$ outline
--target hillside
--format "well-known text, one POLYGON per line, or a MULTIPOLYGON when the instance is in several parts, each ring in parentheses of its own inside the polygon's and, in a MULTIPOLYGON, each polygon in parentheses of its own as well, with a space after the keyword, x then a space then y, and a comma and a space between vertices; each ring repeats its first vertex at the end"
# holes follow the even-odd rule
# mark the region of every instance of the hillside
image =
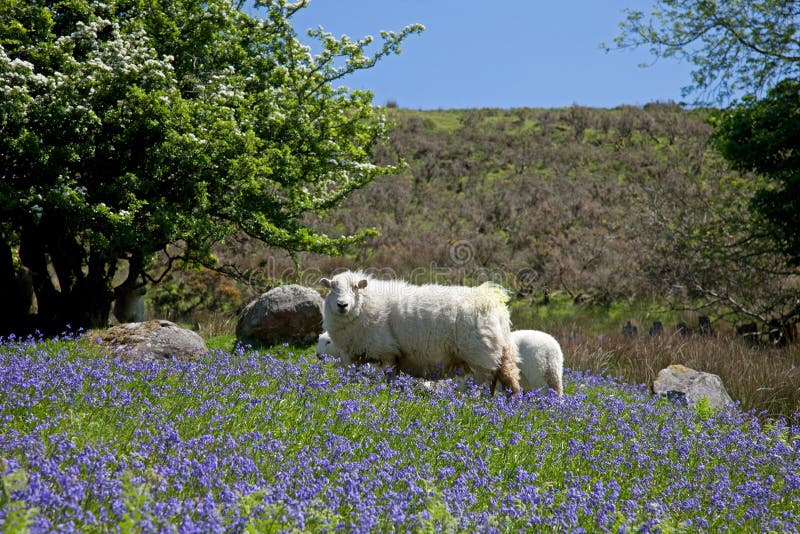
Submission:
POLYGON ((393 131, 389 142, 375 150, 378 162, 405 160, 407 167, 398 175, 379 178, 347 199, 341 207, 316 216, 315 225, 330 235, 349 234, 373 226, 381 233, 338 259, 302 253, 297 258, 300 269, 282 251, 268 250, 250 241, 231 242, 217 250, 221 263, 236 263, 237 282, 207 270, 179 271, 148 293, 149 315, 186 322, 206 335, 229 335, 235 330, 236 312, 254 297, 276 285, 295 281, 311 287, 337 268, 362 268, 384 277, 400 277, 419 283, 432 281, 472 284, 491 279, 513 289, 512 318, 515 329, 535 328, 554 334, 568 355, 567 368, 617 375, 632 383, 651 383, 659 369, 676 362, 717 374, 743 408, 788 418, 800 408, 798 344, 788 349, 769 346, 765 335, 757 348, 733 338, 733 327, 752 319, 723 314, 717 307, 697 308, 703 297, 688 284, 723 283, 738 299, 774 311, 797 295, 798 277, 770 277, 720 250, 719 243, 732 243, 745 218, 747 198, 736 189, 755 180, 738 180, 709 145, 711 110, 686 110, 672 104, 651 104, 643 108, 591 109, 575 106, 567 109, 465 110, 422 111, 388 109, 393 131), (696 327, 700 315, 710 315, 717 337, 689 339, 675 333, 680 321, 696 327), (639 327, 640 337, 634 340, 620 336, 621 327, 629 320, 639 327), (667 336, 659 340, 646 336, 652 322, 661 321, 667 336))
MULTIPOLYGON (((625 107, 608 110, 582 108, 548 109, 418 111, 389 109, 392 131, 389 143, 376 149, 376 159, 382 163, 403 159, 408 166, 397 176, 382 177, 349 197, 340 208, 318 215, 314 224, 330 235, 351 234, 370 226, 381 232, 340 259, 301 253, 298 258, 302 270, 298 272, 290 258, 250 242, 234 242, 218 251, 221 260, 235 262, 246 285, 214 284, 225 292, 195 303, 195 308, 234 306, 281 280, 298 279, 309 285, 338 267, 359 267, 420 282, 438 280, 469 283, 490 279, 506 284, 520 296, 568 295, 571 300, 608 306, 621 299, 631 300, 664 296, 654 276, 663 265, 654 243, 663 238, 653 224, 647 197, 657 190, 664 206, 680 206, 694 195, 702 194, 727 171, 707 145, 709 111, 688 111, 670 104, 651 104, 643 108, 625 107)), ((174 312, 180 289, 166 285, 154 302, 174 312)), ((206 287, 212 274, 194 273, 195 282, 206 287)), ((190 296, 192 282, 177 276, 190 296)))

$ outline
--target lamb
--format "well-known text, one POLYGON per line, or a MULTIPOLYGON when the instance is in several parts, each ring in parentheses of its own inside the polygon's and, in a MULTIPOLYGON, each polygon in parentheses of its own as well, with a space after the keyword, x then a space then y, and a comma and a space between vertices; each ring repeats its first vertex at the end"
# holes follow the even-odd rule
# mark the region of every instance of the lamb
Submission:
POLYGON ((548 387, 556 392, 560 397, 563 393, 563 353, 557 340, 547 333, 534 330, 519 330, 511 332, 511 337, 518 350, 520 357, 520 367, 521 375, 520 384, 523 389, 527 391, 535 388, 548 387))
MULTIPOLYGON (((559 396, 563 395, 563 353, 557 340, 547 333, 533 330, 511 331, 511 339, 517 347, 520 359, 519 366, 521 374, 519 382, 522 390, 527 391, 538 388, 548 387, 556 392, 559 396)), ((319 336, 316 355, 326 354, 340 358, 343 365, 351 364, 350 358, 337 347, 326 331, 319 336)))
POLYGON ((337 347, 336 347, 326 330, 319 335, 316 351, 317 358, 324 354, 339 358, 342 364, 346 366, 353 363, 347 355, 337 347))
POLYGON ((418 376, 434 369, 449 370, 461 365, 467 366, 480 382, 492 381, 492 392, 497 379, 515 394, 520 392, 517 348, 511 340, 510 316, 506 305, 507 295, 498 285, 484 284, 478 287, 427 285, 417 286, 398 280, 387 281, 377 280, 360 271, 346 271, 330 279, 322 278, 319 283, 331 290, 324 302, 323 326, 336 346, 354 362, 368 358, 418 376))

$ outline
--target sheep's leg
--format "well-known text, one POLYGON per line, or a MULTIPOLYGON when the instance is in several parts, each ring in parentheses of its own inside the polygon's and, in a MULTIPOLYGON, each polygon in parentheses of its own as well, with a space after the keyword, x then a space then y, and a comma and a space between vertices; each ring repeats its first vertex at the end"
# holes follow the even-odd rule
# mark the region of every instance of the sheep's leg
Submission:
POLYGON ((497 382, 499 377, 498 376, 498 372, 495 372, 493 375, 490 387, 490 394, 493 396, 495 392, 497 382))
POLYGON ((503 349, 500 365, 496 372, 492 383, 491 392, 493 395, 495 382, 498 378, 501 383, 510 389, 513 395, 518 395, 520 392, 519 379, 519 369, 511 349, 507 344, 503 349))
POLYGON ((388 358, 384 360, 384 371, 387 378, 387 382, 392 383, 399 373, 400 371, 400 357, 396 355, 393 355, 388 358))

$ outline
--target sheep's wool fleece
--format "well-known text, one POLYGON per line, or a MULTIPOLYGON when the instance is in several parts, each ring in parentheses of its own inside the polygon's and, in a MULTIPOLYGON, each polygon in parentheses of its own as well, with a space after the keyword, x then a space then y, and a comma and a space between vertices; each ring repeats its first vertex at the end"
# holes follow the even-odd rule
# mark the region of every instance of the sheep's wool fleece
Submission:
POLYGON ((338 348, 354 358, 367 357, 389 364, 402 361, 407 370, 419 372, 437 367, 446 368, 462 363, 467 364, 473 372, 487 374, 495 371, 500 365, 505 349, 514 362, 518 361, 516 348, 511 341, 511 326, 505 290, 494 284, 484 284, 477 287, 430 285, 417 286, 398 280, 386 281, 374 279, 363 273, 347 271, 330 279, 331 291, 325 301, 323 325, 338 348), (348 312, 343 314, 336 308, 339 302, 347 302, 348 312), (366 286, 360 289, 358 283, 366 279, 366 286))
POLYGON ((544 332, 533 330, 519 330, 511 332, 511 339, 518 348, 520 359, 519 367, 521 372, 520 385, 526 391, 536 388, 550 387, 560 396, 563 392, 563 353, 558 341, 550 335, 544 332))

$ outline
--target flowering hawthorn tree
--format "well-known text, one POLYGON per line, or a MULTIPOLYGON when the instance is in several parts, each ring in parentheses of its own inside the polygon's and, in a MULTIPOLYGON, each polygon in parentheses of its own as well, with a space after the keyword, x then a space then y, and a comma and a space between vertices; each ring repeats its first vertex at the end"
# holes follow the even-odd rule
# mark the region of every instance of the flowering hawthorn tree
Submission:
POLYGON ((298 40, 289 18, 308 3, 271 0, 255 2, 265 18, 249 15, 229 0, 62 0, 0 0, 0 298, 6 307, 0 315, 0 331, 19 326, 32 297, 19 287, 20 272, 29 273, 38 306, 33 325, 54 330, 67 325, 91 327, 105 326, 113 299, 160 277, 147 269, 155 253, 177 246, 181 262, 213 263, 210 247, 236 231, 289 251, 336 252, 365 234, 331 238, 303 225, 302 214, 333 207, 351 191, 394 169, 370 164, 372 147, 386 134, 381 112, 372 106, 372 93, 333 86, 334 82, 357 70, 369 68, 384 56, 398 52, 405 36, 422 30, 417 24, 396 32, 383 32, 381 45, 368 52, 372 39, 337 39, 320 29, 310 33, 320 41, 322 52, 314 54, 298 40))

